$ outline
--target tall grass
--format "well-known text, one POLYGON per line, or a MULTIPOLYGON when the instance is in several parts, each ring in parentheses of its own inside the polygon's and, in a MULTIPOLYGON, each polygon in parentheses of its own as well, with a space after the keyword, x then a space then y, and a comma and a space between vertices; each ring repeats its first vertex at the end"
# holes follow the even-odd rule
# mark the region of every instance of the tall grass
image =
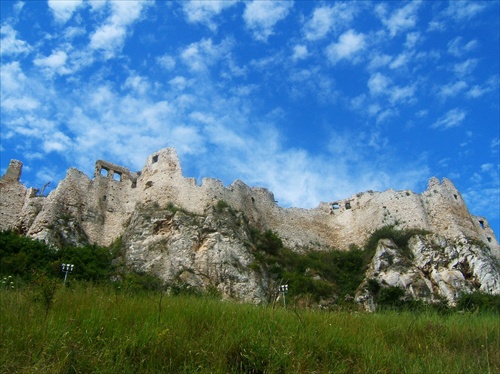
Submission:
POLYGON ((142 373, 155 372, 188 373, 198 372, 207 373, 412 373, 500 373, 500 326, 497 314, 454 314, 446 316, 430 313, 415 314, 390 312, 374 314, 296 310, 239 304, 201 297, 169 297, 151 293, 128 294, 109 287, 75 283, 71 288, 63 287, 58 290, 51 308, 46 317, 43 305, 33 301, 33 290, 0 290, 0 373, 84 373, 89 372, 112 373, 142 373))

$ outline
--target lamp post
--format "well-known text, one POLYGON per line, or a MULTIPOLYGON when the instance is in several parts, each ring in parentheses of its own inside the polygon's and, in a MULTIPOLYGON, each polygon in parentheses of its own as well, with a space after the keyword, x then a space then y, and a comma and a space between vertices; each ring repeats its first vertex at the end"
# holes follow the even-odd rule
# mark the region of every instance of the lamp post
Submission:
POLYGON ((279 288, 279 292, 281 292, 283 297, 284 307, 286 307, 286 300, 285 295, 288 291, 288 284, 284 284, 286 285, 280 285, 279 288))
POLYGON ((64 278, 64 282, 62 283, 65 283, 67 278, 68 273, 71 273, 73 271, 74 267, 74 265, 72 264, 67 264, 63 263, 62 266, 62 270, 65 274, 64 278))

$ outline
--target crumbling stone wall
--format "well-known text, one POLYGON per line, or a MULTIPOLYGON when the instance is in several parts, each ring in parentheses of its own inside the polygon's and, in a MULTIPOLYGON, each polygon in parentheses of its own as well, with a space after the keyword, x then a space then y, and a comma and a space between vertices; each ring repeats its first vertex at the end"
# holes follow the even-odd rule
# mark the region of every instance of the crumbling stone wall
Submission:
POLYGON ((75 169, 70 169, 66 177, 44 202, 38 215, 33 219, 33 208, 28 216, 27 189, 18 181, 22 164, 14 161, 1 181, 2 191, 2 201, 9 200, 1 205, 2 220, 1 227, 13 227, 21 221, 29 235, 48 240, 48 227, 64 217, 80 228, 90 242, 108 246, 125 231, 127 223, 136 207, 154 203, 161 207, 171 203, 196 214, 203 214, 206 209, 221 200, 227 202, 233 209, 243 211, 253 225, 263 230, 270 229, 277 232, 288 246, 320 248, 331 247, 346 249, 352 244, 362 245, 373 231, 386 225, 393 225, 400 228, 420 228, 451 238, 469 237, 480 240, 498 252, 498 243, 485 218, 471 216, 460 194, 449 180, 445 179, 441 182, 433 177, 429 182, 428 189, 421 194, 407 191, 364 192, 339 201, 323 202, 315 209, 282 208, 277 205, 271 192, 263 188, 253 188, 238 180, 226 188, 217 179, 205 178, 199 186, 195 179, 184 177, 175 149, 165 148, 149 156, 141 172, 134 173, 123 167, 101 160, 97 161, 93 180, 75 169))
POLYGON ((20 182, 20 178, 23 164, 17 160, 11 160, 5 174, 0 179, 0 231, 16 229, 19 217, 28 195, 28 189, 20 182))

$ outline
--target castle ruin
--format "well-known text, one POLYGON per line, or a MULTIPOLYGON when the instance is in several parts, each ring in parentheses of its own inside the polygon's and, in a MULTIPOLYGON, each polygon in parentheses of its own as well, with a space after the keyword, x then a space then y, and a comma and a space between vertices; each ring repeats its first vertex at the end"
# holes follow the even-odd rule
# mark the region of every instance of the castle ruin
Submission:
POLYGON ((64 180, 46 197, 38 196, 37 190, 25 187, 19 180, 22 168, 21 161, 12 160, 5 174, 0 181, 2 197, 0 204, 0 230, 15 229, 29 236, 47 241, 49 233, 48 227, 63 216, 70 216, 76 219, 82 235, 91 243, 108 245, 121 236, 136 206, 154 203, 164 207, 170 203, 196 214, 202 214, 207 207, 215 205, 221 199, 234 209, 244 212, 252 225, 263 230, 273 230, 282 238, 286 245, 292 248, 333 248, 348 249, 351 244, 361 246, 374 231, 384 226, 391 225, 401 229, 416 228, 436 233, 451 239, 464 237, 479 240, 498 253, 499 244, 486 219, 474 216, 469 213, 460 193, 448 179, 439 180, 433 177, 429 182, 427 190, 420 194, 408 190, 359 193, 345 199, 321 203, 314 209, 284 208, 278 206, 272 193, 266 189, 250 187, 238 180, 226 187, 218 179, 206 178, 198 186, 195 179, 184 177, 175 149, 168 147, 150 155, 141 171, 133 172, 124 167, 102 160, 96 161, 93 179, 73 168, 68 171, 64 180))

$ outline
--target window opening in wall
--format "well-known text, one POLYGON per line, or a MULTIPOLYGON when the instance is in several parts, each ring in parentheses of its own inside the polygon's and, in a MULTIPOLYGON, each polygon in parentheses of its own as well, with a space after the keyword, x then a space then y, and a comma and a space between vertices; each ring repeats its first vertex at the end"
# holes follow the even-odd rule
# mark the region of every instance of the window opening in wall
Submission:
POLYGON ((479 223, 482 229, 486 228, 484 226, 484 221, 483 220, 479 220, 479 223))
POLYGON ((120 182, 122 181, 122 177, 121 173, 117 172, 114 172, 113 177, 114 180, 116 181, 120 181, 120 182))
POLYGON ((152 157, 152 163, 154 163, 158 162, 158 155, 156 155, 152 157))
POLYGON ((350 202, 348 202, 345 204, 345 208, 347 209, 351 209, 351 205, 350 202))
POLYGON ((101 168, 100 173, 102 176, 107 177, 108 177, 109 173, 109 170, 105 168, 101 168))
POLYGON ((336 210, 340 208, 339 203, 333 203, 332 205, 332 209, 336 210))
POLYGON ((454 197, 457 201, 458 200, 458 196, 455 194, 454 193, 454 197))
POLYGON ((491 242, 491 237, 487 237, 488 242, 491 242))
POLYGON ((136 181, 132 181, 131 188, 136 188, 137 186, 137 182, 136 181))
POLYGON ((107 196, 105 194, 102 199, 104 200, 102 201, 106 201, 107 200, 107 196))

